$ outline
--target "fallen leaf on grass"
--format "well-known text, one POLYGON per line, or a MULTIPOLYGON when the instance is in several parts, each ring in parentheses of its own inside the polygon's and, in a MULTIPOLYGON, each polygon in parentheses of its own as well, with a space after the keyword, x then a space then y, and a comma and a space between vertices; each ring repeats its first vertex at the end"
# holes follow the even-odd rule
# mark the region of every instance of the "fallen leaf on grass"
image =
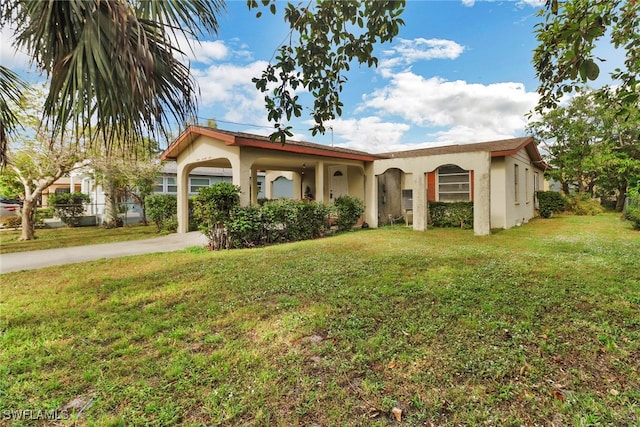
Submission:
POLYGON ((559 400, 564 402, 565 400, 565 395, 561 392, 557 390, 552 390, 551 393, 555 398, 559 400))
POLYGON ((394 407, 391 411, 397 421, 400 422, 402 421, 402 411, 400 408, 394 407))

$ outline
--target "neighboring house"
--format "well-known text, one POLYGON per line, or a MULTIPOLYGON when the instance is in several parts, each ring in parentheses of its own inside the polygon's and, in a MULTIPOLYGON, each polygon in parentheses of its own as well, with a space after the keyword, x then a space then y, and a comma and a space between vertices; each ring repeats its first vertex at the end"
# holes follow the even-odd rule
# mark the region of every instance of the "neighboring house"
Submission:
MULTIPOLYGON (((216 183, 223 182, 232 183, 232 172, 230 168, 212 167, 199 167, 190 173, 188 181, 188 192, 190 196, 197 194, 198 190, 204 187, 208 187, 216 183)), ((177 166, 175 161, 166 161, 160 174, 157 179, 156 185, 154 189, 154 193, 170 194, 177 194, 177 166)), ((269 198, 293 197, 293 192, 292 179, 289 173, 288 176, 282 176, 277 181, 269 198)), ((263 187, 265 180, 264 174, 259 173, 257 178, 258 198, 265 198, 265 191, 263 187)))
POLYGON ((363 199, 365 206, 365 220, 372 228, 384 224, 393 218, 411 216, 414 230, 426 230, 428 201, 472 201, 474 205, 474 232, 478 235, 489 235, 491 228, 509 228, 526 222, 535 216, 535 191, 542 189, 544 170, 549 167, 543 162, 534 140, 530 137, 379 154, 375 154, 305 142, 289 141, 284 145, 271 142, 267 137, 190 125, 162 154, 161 159, 176 161, 175 189, 178 199, 178 232, 186 232, 188 227, 188 198, 192 188, 192 174, 204 168, 221 168, 232 177, 230 181, 241 188, 240 201, 242 205, 257 203, 258 197, 274 198, 278 181, 284 177, 292 182, 293 198, 311 198, 320 202, 331 202, 340 195, 346 194, 363 199))
MULTIPOLYGON (((43 195, 43 206, 46 207, 47 195, 55 193, 68 193, 72 191, 85 193, 91 197, 91 202, 86 206, 85 215, 96 217, 96 223, 101 223, 104 219, 106 199, 102 187, 95 179, 91 168, 88 166, 74 170, 69 177, 59 178, 43 195)), ((195 195, 200 188, 209 186, 219 182, 232 182, 231 170, 223 168, 204 167, 195 169, 190 175, 188 182, 188 190, 189 196, 195 195)), ((157 194, 177 194, 176 175, 177 167, 175 162, 166 161, 158 177, 153 191, 157 194)), ((291 175, 286 173, 277 180, 271 193, 271 198, 286 197, 293 197, 292 182, 291 175)), ((142 208, 132 199, 120 200, 120 205, 126 206, 126 217, 128 223, 141 222, 142 208)), ((258 178, 258 197, 266 197, 262 188, 265 178, 263 173, 258 178)), ((125 217, 124 212, 120 216, 125 217)))
POLYGON ((76 192, 81 192, 81 187, 80 183, 75 182, 69 177, 61 177, 50 186, 42 192, 41 199, 41 203, 40 203, 42 207, 48 207, 48 197, 53 194, 58 194, 76 192))

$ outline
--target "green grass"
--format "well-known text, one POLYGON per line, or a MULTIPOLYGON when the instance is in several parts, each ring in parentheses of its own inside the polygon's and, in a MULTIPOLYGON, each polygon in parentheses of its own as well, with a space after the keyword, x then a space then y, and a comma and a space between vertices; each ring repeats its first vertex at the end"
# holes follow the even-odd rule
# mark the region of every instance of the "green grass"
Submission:
POLYGON ((100 227, 88 227, 45 229, 40 229, 36 230, 36 239, 28 241, 20 241, 20 230, 0 231, 0 254, 76 246, 142 239, 158 237, 159 235, 155 226, 148 226, 136 225, 126 227, 107 229, 100 227))
MULTIPOLYGON (((74 399, 87 408, 70 422, 91 426, 132 425, 388 426, 393 408, 402 409, 402 425, 630 425, 640 423, 640 234, 613 214, 593 217, 558 216, 482 238, 458 229, 415 232, 402 226, 360 231, 317 240, 257 249, 218 252, 188 251, 106 260, 15 274, 1 283, 0 402, 3 410, 56 410, 74 399)), ((33 425, 39 421, 19 421, 13 425, 33 425)))

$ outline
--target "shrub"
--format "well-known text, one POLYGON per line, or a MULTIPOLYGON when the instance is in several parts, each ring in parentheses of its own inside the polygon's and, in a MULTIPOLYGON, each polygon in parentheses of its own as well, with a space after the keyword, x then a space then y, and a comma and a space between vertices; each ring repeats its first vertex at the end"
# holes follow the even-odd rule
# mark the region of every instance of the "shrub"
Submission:
POLYGON ((37 208, 35 211, 35 221, 34 228, 44 228, 45 224, 44 220, 52 218, 56 215, 53 207, 47 207, 45 208, 37 208))
POLYGON ((266 202, 263 206, 251 206, 234 209, 226 225, 230 247, 252 247, 260 245, 309 239, 323 235, 330 210, 329 206, 320 203, 297 201, 286 199, 279 199, 266 202))
POLYGON ((640 208, 639 208, 632 206, 628 206, 625 212, 625 218, 633 223, 634 228, 640 230, 640 208))
POLYGON ((296 233, 296 223, 298 220, 298 206, 301 202, 288 199, 277 199, 265 202, 263 206, 261 213, 266 233, 265 238, 268 243, 285 242, 298 240, 295 235, 296 233))
MULTIPOLYGON (((295 235, 297 236, 297 240, 302 240, 320 237, 324 234, 329 215, 331 211, 330 206, 316 202, 298 202, 298 211, 297 220, 295 226, 295 235)), ((360 214, 358 218, 362 215, 360 214)))
POLYGON ((226 182, 220 182, 209 187, 201 188, 198 193, 193 202, 194 218, 199 224, 199 228, 207 237, 209 241, 209 248, 215 250, 230 247, 230 243, 227 239, 227 231, 224 226, 231 218, 232 213, 239 205, 239 199, 240 187, 226 182))
POLYGON ((335 198, 334 205, 338 216, 336 223, 338 230, 343 231, 350 230, 353 228, 364 213, 364 205, 363 201, 355 197, 345 195, 335 198))
POLYGON ((225 226, 228 236, 229 246, 234 248, 247 247, 252 247, 263 244, 265 236, 265 228, 262 219, 261 206, 252 206, 234 209, 231 215, 225 226))
POLYGON ((177 229, 177 196, 166 194, 151 194, 146 197, 145 201, 147 217, 156 224, 158 232, 163 231, 175 232, 177 229))
POLYGON ((456 227, 469 229, 473 227, 473 202, 429 202, 428 206, 430 219, 433 226, 440 227, 456 227))
POLYGON ((58 217, 69 227, 74 227, 79 225, 84 212, 84 205, 90 203, 90 196, 79 192, 70 193, 54 194, 49 196, 48 201, 53 207, 56 215, 58 217))
POLYGON ((20 216, 14 216, 10 217, 7 217, 3 219, 2 220, 2 225, 6 228, 20 228, 22 224, 22 217, 20 216))
POLYGON ((582 195, 577 195, 571 196, 568 200, 568 210, 576 215, 587 215, 594 216, 603 213, 604 209, 598 200, 591 198, 587 193, 582 195))
POLYGON ((640 194, 636 193, 636 194, 629 197, 627 205, 624 212, 624 217, 633 223, 634 228, 640 230, 640 194))
POLYGON ((567 201, 565 197, 561 193, 553 191, 538 191, 536 194, 538 199, 539 209, 540 215, 544 218, 550 218, 554 212, 561 212, 566 210, 567 201))

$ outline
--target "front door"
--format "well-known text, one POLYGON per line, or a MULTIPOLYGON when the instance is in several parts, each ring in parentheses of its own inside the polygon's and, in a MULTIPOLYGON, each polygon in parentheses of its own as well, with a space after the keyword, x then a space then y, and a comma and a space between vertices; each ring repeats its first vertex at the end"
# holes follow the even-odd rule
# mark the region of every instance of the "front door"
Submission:
POLYGON ((338 197, 344 195, 348 195, 348 184, 347 167, 343 165, 338 166, 329 166, 328 170, 330 175, 330 189, 329 196, 331 203, 338 197))

